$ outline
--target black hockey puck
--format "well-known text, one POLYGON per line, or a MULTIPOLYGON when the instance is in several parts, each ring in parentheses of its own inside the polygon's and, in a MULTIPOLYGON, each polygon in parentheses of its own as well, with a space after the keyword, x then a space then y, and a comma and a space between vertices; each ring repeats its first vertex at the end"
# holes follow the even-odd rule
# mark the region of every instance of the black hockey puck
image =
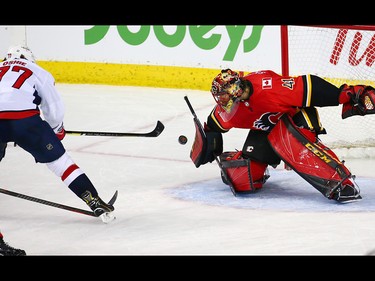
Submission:
POLYGON ((178 139, 178 142, 183 145, 185 145, 186 144, 188 140, 186 136, 182 135, 180 135, 178 139))

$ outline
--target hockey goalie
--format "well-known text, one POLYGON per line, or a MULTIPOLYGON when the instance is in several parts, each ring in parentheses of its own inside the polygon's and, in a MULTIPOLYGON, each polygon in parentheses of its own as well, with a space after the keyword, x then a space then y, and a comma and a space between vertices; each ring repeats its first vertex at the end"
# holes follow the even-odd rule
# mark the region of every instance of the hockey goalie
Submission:
POLYGON ((339 160, 335 153, 321 142, 318 136, 327 133, 320 121, 317 107, 342 105, 342 119, 355 115, 361 115, 374 114, 375 89, 370 86, 362 85, 351 86, 346 84, 338 87, 315 75, 303 75, 295 77, 282 76, 268 70, 253 72, 241 77, 238 73, 229 69, 224 69, 213 79, 211 93, 217 103, 202 126, 198 119, 194 117, 196 132, 195 139, 190 153, 190 157, 197 168, 215 160, 219 165, 223 182, 229 185, 235 195, 239 194, 256 192, 262 189, 270 177, 268 166, 275 168, 283 161, 300 176, 309 183, 326 198, 340 202, 348 202, 361 199, 360 191, 353 176, 343 162, 339 160), (223 151, 223 141, 222 134, 228 132, 232 128, 250 129, 241 151, 223 151))

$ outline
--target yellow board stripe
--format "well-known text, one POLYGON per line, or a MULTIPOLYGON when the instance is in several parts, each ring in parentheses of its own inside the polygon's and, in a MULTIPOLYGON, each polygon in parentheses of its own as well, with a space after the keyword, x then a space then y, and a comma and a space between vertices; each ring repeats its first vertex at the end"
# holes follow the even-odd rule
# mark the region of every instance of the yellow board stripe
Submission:
MULTIPOLYGON (((220 69, 199 68, 187 67, 146 65, 132 64, 98 63, 88 62, 73 62, 51 61, 37 61, 37 64, 49 71, 55 78, 57 83, 88 84, 97 84, 127 86, 139 86, 197 90, 210 91, 212 81, 217 74, 222 70, 220 69)), ((309 83, 308 90, 308 99, 307 106, 311 103, 311 77, 307 75, 309 83)), ((361 81, 361 83, 352 80, 351 84, 365 84, 374 85, 374 81, 361 81)), ((334 80, 336 79, 324 78, 337 86, 341 85, 334 80)), ((350 84, 350 79, 345 82, 350 84)), ((244 74, 250 73, 248 71, 244 74)))
POLYGON ((216 75, 220 72, 220 69, 195 68, 185 67, 161 66, 124 64, 99 63, 81 62, 64 62, 42 61, 37 61, 37 64, 49 71, 54 76, 57 83, 90 84, 122 85, 129 86, 148 86, 153 87, 190 89, 210 91, 212 81, 216 75))

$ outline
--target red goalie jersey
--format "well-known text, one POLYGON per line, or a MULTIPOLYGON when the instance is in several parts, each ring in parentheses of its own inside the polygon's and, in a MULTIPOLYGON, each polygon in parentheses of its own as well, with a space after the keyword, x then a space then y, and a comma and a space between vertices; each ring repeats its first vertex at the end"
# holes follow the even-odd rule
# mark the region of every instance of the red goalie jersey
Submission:
POLYGON ((309 74, 297 76, 283 76, 269 70, 257 71, 242 77, 236 72, 229 69, 224 69, 214 78, 211 88, 211 93, 217 104, 208 116, 204 131, 208 148, 204 152, 197 163, 201 165, 212 160, 222 149, 221 135, 214 134, 227 132, 232 128, 238 128, 249 129, 249 133, 240 152, 243 159, 249 159, 252 165, 243 166, 249 170, 243 175, 251 175, 249 180, 237 171, 231 171, 232 167, 239 168, 234 158, 229 159, 221 157, 220 162, 222 169, 227 168, 226 182, 232 176, 231 180, 234 188, 241 189, 237 186, 244 180, 252 185, 238 191, 260 189, 267 178, 261 173, 269 165, 276 167, 282 159, 290 167, 328 198, 343 201, 360 199, 360 195, 352 180, 350 172, 330 149, 320 142, 316 135, 326 133, 320 122, 319 114, 316 107, 335 106, 342 104, 342 119, 355 115, 375 114, 375 89, 367 85, 350 85, 344 84, 338 87, 315 75, 309 74), (303 150, 304 154, 298 153, 303 150))
MULTIPOLYGON (((304 75, 295 77, 283 76, 269 70, 265 70, 251 73, 241 78, 242 81, 248 81, 250 88, 249 98, 245 100, 233 99, 224 102, 218 98, 220 94, 216 96, 213 94, 218 103, 212 112, 210 116, 222 132, 227 131, 232 128, 240 128, 269 131, 273 128, 283 113, 293 116, 303 107, 337 105, 339 104, 339 93, 338 89, 330 84, 326 84, 312 75, 304 75), (322 87, 327 94, 323 97, 321 93, 322 87), (314 81, 314 87, 312 87, 314 81)), ((215 93, 215 89, 211 91, 215 93)))

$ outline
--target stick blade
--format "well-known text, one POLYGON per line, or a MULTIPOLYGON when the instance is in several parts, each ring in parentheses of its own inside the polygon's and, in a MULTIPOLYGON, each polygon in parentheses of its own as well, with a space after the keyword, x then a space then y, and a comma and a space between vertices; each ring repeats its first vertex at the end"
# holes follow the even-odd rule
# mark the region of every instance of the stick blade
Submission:
POLYGON ((118 195, 118 191, 116 189, 116 191, 112 197, 109 201, 108 203, 109 205, 113 205, 114 204, 116 200, 118 195))
POLYGON ((165 126, 164 125, 161 121, 158 120, 156 126, 153 130, 153 131, 150 132, 142 135, 142 136, 151 137, 156 137, 160 135, 164 130, 165 126))
POLYGON ((160 121, 158 119, 157 124, 154 131, 152 132, 154 132, 154 136, 156 137, 160 135, 164 130, 165 127, 164 124, 160 121))

